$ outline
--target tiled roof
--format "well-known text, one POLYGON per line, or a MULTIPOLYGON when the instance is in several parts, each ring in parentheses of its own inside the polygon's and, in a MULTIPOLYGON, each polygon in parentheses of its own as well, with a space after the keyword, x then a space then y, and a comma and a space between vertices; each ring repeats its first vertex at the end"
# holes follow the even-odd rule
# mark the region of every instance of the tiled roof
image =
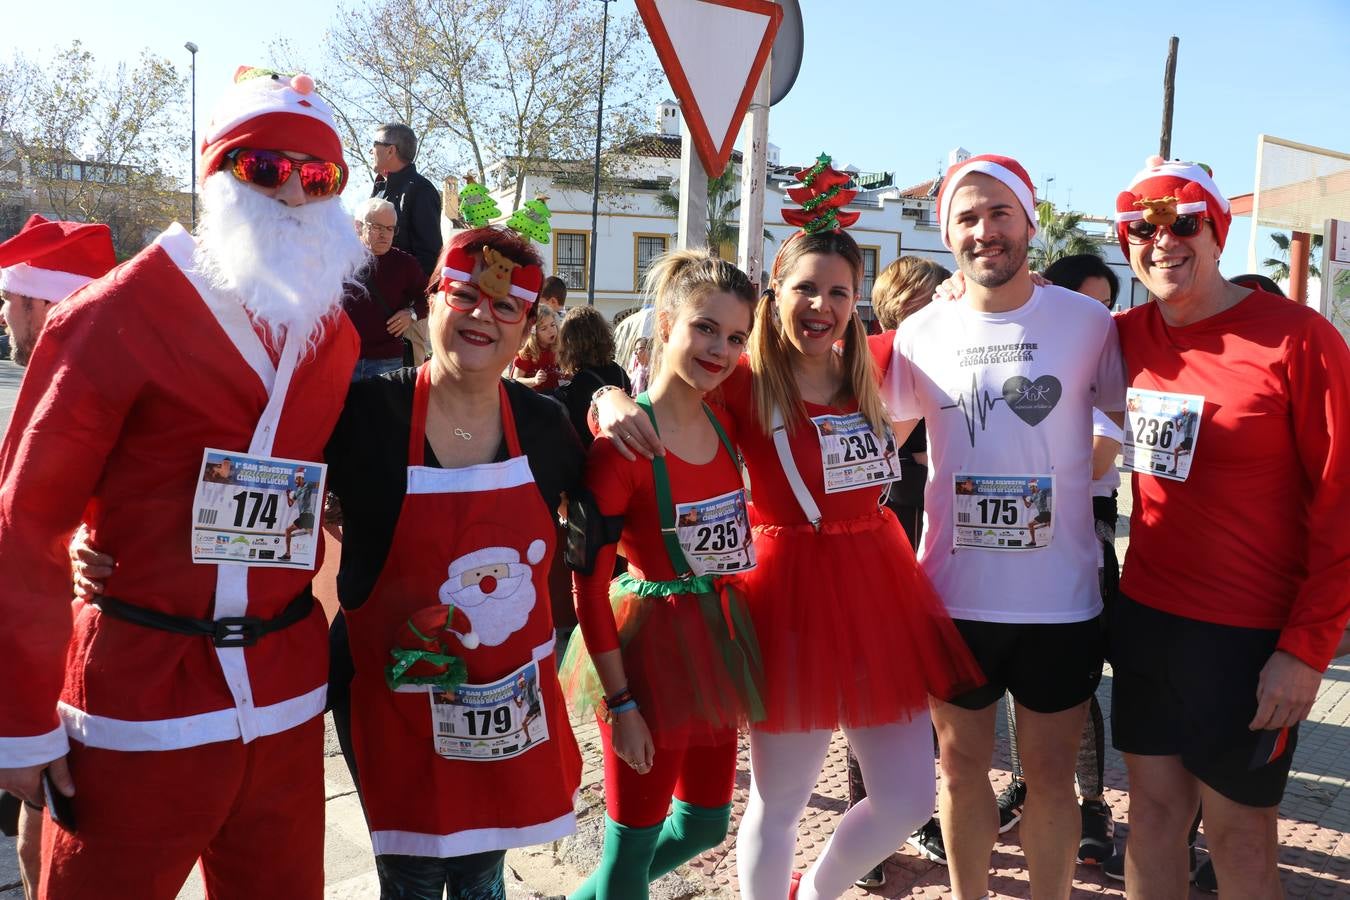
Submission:
MULTIPOLYGON (((655 134, 646 134, 633 138, 620 148, 618 152, 643 157, 679 160, 681 154, 681 137, 677 135, 655 134)), ((734 163, 741 163, 741 153, 734 150, 730 159, 734 163)))
POLYGON ((936 198, 938 189, 940 185, 940 179, 931 179, 926 181, 902 190, 899 193, 900 197, 907 199, 931 199, 936 198))

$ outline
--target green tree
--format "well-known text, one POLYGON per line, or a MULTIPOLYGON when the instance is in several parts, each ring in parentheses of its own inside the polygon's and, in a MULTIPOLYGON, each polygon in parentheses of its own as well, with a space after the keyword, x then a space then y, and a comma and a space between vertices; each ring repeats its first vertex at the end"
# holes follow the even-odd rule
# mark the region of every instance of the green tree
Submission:
MULTIPOLYGON (((370 164, 370 137, 375 125, 393 121, 407 123, 417 132, 420 144, 418 167, 435 182, 443 173, 473 171, 482 185, 488 186, 487 167, 496 160, 511 159, 507 185, 515 188, 511 208, 520 207, 525 178, 555 160, 591 160, 594 150, 600 72, 602 4, 589 0, 350 0, 335 8, 326 37, 316 52, 279 43, 271 49, 279 66, 311 71, 336 110, 351 164, 370 164)), ((645 127, 662 73, 646 50, 648 39, 637 15, 611 12, 605 66, 605 144, 608 148, 627 140, 645 127)))
MULTIPOLYGON (((721 253, 724 248, 734 253, 738 246, 739 224, 733 220, 733 216, 739 208, 741 200, 738 194, 739 174, 730 163, 718 177, 708 179, 708 207, 707 246, 716 253, 721 253)), ((670 189, 657 195, 656 202, 661 209, 678 217, 679 201, 678 182, 673 182, 670 189)), ((774 236, 765 228, 764 237, 771 242, 775 241, 774 236)))
POLYGON ((1033 271, 1043 271, 1052 263, 1064 257, 1086 254, 1102 256, 1102 251, 1098 242, 1080 229, 1082 214, 1074 212, 1058 213, 1049 201, 1042 201, 1037 204, 1037 233, 1032 240, 1028 252, 1028 263, 1033 271))
MULTIPOLYGON (((1276 232, 1271 235, 1271 240, 1277 246, 1278 256, 1265 258, 1261 265, 1268 270, 1271 278, 1277 282, 1288 281, 1290 274, 1289 256, 1291 245, 1291 235, 1280 232, 1276 232)), ((1312 234, 1307 275, 1312 278, 1320 278, 1321 274, 1316 262, 1323 245, 1323 235, 1312 234)))

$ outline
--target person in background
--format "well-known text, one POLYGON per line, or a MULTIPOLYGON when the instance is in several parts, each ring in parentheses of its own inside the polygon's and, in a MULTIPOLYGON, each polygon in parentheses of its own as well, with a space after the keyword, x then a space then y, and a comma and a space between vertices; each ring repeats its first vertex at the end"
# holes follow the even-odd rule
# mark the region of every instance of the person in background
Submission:
POLYGON ((565 381, 554 394, 565 405, 583 443, 587 448, 593 439, 587 421, 592 395, 604 385, 620 386, 625 393, 632 394, 631 382, 623 369, 614 359, 615 346, 612 332, 603 315, 593 306, 578 306, 568 311, 562 322, 559 338, 560 348, 558 357, 565 381))
POLYGON ((1256 290, 1260 290, 1281 297, 1286 297, 1285 293, 1275 281, 1264 275, 1253 273, 1249 273, 1232 277, 1228 280, 1234 284, 1256 290))
POLYGON ((564 312, 568 290, 566 283, 560 278, 556 276, 550 276, 545 279, 540 291, 539 302, 543 305, 549 306, 561 317, 564 312))
POLYGON ((373 256, 373 263, 360 275, 358 283, 350 286, 343 300, 343 306, 361 338, 361 354, 351 380, 359 381, 402 368, 404 363, 405 337, 416 322, 427 317, 426 280, 415 258, 393 245, 397 230, 397 212, 392 202, 372 196, 361 203, 355 215, 356 231, 373 256))
POLYGON ((512 363, 511 372, 515 380, 532 388, 537 392, 550 393, 558 387, 561 373, 557 357, 560 330, 559 325, 560 315, 554 307, 541 302, 537 308, 537 315, 525 344, 512 363))
POLYGON ((651 338, 639 338, 635 345, 626 370, 631 382, 634 395, 644 392, 647 388, 650 371, 651 338))
POLYGON ((397 212, 397 231, 392 245, 414 256, 421 268, 425 279, 431 279, 435 273, 435 264, 442 247, 440 194, 431 182, 417 171, 414 162, 419 147, 415 132, 406 124, 388 123, 376 129, 372 143, 373 167, 376 176, 371 196, 384 199, 393 204, 397 212))

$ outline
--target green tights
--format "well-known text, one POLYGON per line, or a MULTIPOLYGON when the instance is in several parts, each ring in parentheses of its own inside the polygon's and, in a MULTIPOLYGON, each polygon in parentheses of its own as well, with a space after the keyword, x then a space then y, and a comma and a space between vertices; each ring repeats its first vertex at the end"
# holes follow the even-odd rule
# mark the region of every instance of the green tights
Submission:
POLYGON ((625 826, 607 817, 603 853, 598 869, 567 900, 639 900, 648 896, 648 884, 703 852, 719 845, 726 837, 730 819, 730 804, 714 808, 694 806, 676 798, 663 824, 658 826, 638 827, 625 826))

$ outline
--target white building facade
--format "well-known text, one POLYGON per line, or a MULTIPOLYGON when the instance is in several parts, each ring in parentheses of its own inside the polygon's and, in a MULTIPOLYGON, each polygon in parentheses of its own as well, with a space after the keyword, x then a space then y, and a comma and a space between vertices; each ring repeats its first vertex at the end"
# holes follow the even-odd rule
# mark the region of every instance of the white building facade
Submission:
MULTIPOLYGON (((649 260, 676 246, 676 216, 662 207, 656 198, 663 193, 678 193, 680 146, 678 105, 668 100, 657 108, 662 132, 635 139, 612 166, 608 191, 602 188, 594 247, 591 234, 592 177, 590 164, 558 162, 550 171, 525 176, 521 199, 545 195, 551 212, 552 242, 544 251, 547 273, 559 275, 569 286, 568 306, 587 302, 592 252, 595 256, 595 304, 608 316, 643 303, 642 278, 649 260)), ((892 173, 863 173, 837 159, 834 166, 853 175, 857 195, 847 209, 860 213, 858 222, 849 230, 864 254, 863 316, 870 319, 870 292, 876 274, 901 255, 920 255, 955 271, 954 254, 943 245, 937 226, 937 179, 904 188, 896 187, 892 173)), ((765 268, 770 271, 778 246, 797 229, 782 220, 783 205, 793 206, 784 189, 796 183, 795 173, 815 161, 810 159, 795 165, 780 165, 776 146, 769 145, 769 181, 764 210, 765 228, 775 240, 765 240, 765 268)), ((1148 297, 1134 278, 1107 219, 1088 218, 1084 230, 1100 237, 1104 259, 1121 280, 1118 309, 1146 301, 1148 297)), ((488 184, 500 210, 513 209, 515 178, 514 161, 501 160, 487 168, 488 184)), ((735 259, 734 246, 721 250, 725 257, 735 259)), ((739 174, 740 153, 733 155, 732 165, 739 174)))

